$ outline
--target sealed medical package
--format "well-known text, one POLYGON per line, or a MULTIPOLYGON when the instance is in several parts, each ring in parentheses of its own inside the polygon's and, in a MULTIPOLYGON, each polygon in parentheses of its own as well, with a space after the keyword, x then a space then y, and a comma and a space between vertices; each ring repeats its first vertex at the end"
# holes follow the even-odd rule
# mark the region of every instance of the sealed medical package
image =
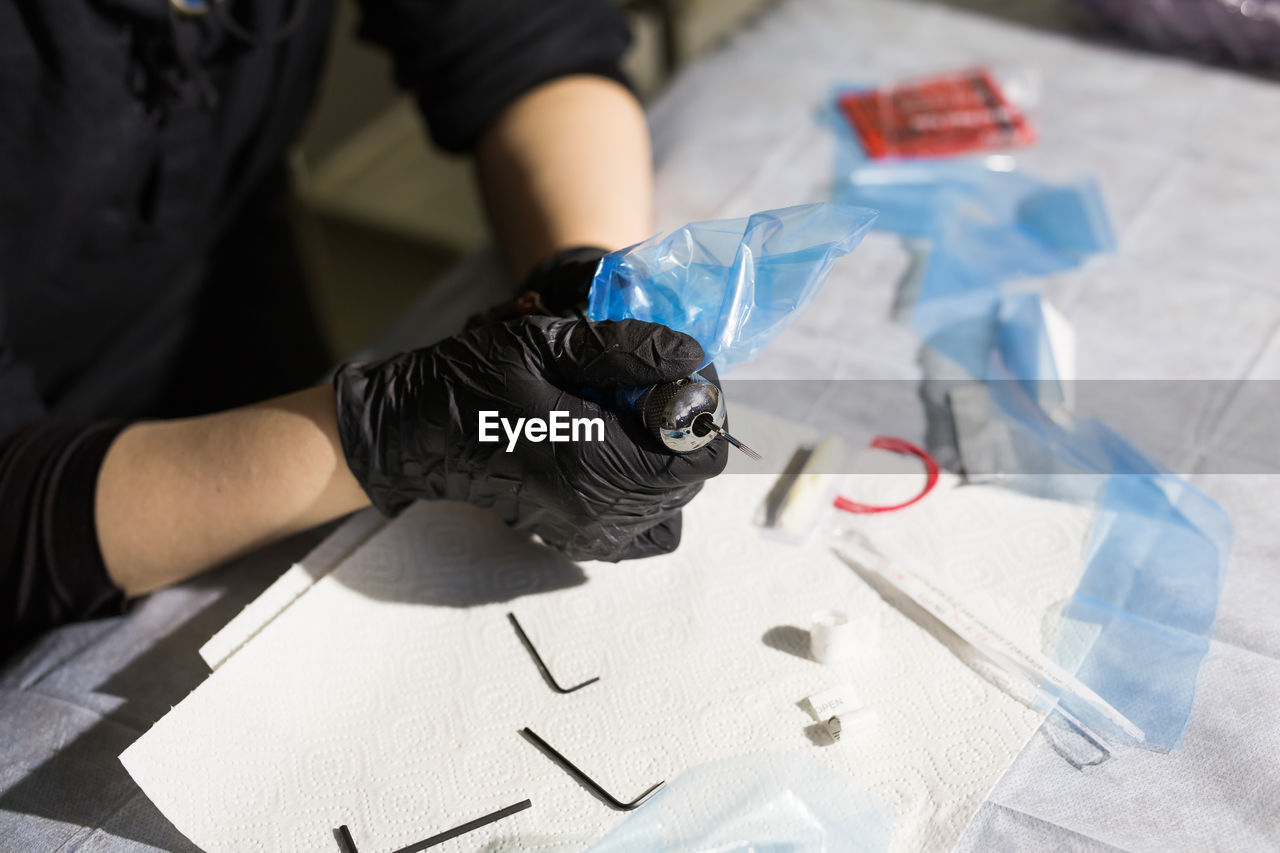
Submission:
POLYGON ((871 158, 939 156, 974 152, 1030 144, 1035 141, 1035 132, 1018 102, 1017 91, 1029 88, 1015 82, 1012 96, 996 73, 986 68, 973 68, 962 71, 917 78, 882 87, 845 91, 837 96, 837 106, 857 134, 865 151, 871 158))

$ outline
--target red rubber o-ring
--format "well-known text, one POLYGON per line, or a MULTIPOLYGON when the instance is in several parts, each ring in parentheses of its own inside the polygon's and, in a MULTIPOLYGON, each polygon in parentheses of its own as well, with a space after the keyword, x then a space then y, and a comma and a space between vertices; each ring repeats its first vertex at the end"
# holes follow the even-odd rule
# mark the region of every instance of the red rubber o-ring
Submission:
POLYGON ((925 497, 935 486, 939 477, 939 466, 924 449, 903 439, 887 436, 876 436, 870 444, 869 448, 887 450, 893 452, 915 456, 921 459, 925 465, 927 478, 925 486, 919 494, 902 503, 888 506, 876 506, 859 503, 838 495, 834 502, 835 507, 844 511, 857 514, 867 514, 894 511, 910 506, 925 497))

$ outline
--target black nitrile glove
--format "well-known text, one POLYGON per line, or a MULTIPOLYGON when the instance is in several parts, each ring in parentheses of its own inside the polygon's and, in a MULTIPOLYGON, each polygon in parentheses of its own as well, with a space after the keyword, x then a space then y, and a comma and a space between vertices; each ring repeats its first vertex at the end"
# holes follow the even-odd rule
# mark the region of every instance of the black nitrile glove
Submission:
POLYGON ((597 247, 576 247, 558 251, 535 266, 522 282, 520 291, 512 301, 500 304, 470 318, 467 324, 468 328, 483 324, 503 322, 523 316, 536 315, 573 316, 575 309, 585 311, 593 279, 600 260, 608 251, 597 247))
MULTIPOLYGON (((655 384, 688 376, 701 362, 704 352, 694 339, 660 325, 633 320, 592 324, 599 337, 582 321, 535 317, 477 327, 431 346, 369 365, 346 364, 336 378, 338 424, 348 465, 377 508, 394 515, 415 499, 453 499, 494 510, 508 525, 534 533, 573 559, 619 560, 669 552, 679 545, 682 507, 698 492, 703 481, 720 473, 726 464, 726 444, 718 440, 690 454, 673 454, 648 435, 633 412, 616 412, 591 400, 611 398, 610 390, 655 384), (548 418, 551 411, 565 411, 568 418, 601 418, 603 441, 534 442, 523 434, 509 452, 506 428, 497 427, 498 442, 479 441, 480 412, 493 411, 513 425, 516 418, 548 418)), ((702 373, 714 382, 713 368, 702 373)))

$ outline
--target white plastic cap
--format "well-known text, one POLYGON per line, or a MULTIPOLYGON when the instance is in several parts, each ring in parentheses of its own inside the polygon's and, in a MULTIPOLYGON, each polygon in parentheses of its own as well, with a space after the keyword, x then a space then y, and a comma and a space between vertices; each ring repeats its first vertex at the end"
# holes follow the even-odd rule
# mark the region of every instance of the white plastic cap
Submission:
POLYGON ((824 664, 836 662, 849 658, 865 646, 875 642, 875 616, 867 616, 851 622, 844 612, 836 610, 822 610, 814 613, 811 618, 810 641, 810 651, 814 660, 824 664))

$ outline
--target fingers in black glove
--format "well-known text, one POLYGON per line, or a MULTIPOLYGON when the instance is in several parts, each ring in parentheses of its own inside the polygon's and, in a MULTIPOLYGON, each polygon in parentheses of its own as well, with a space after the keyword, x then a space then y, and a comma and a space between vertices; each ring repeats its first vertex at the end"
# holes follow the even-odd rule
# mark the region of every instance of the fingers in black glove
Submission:
POLYGON ((504 322, 524 316, 539 315, 567 317, 586 309, 592 282, 601 258, 608 253, 604 248, 584 246, 560 250, 535 266, 526 276, 515 298, 473 316, 467 321, 466 328, 504 322))
POLYGON ((532 317, 508 323, 478 327, 428 348, 372 365, 347 365, 337 376, 339 426, 349 465, 377 507, 392 514, 415 498, 454 498, 492 509, 512 526, 534 532, 572 557, 614 560, 669 550, 679 542, 679 513, 707 479, 722 472, 728 456, 722 440, 688 454, 673 454, 645 435, 634 412, 616 412, 590 398, 592 390, 651 385, 688 376, 704 358, 696 340, 661 326, 632 320, 597 324, 532 317), (558 409, 573 418, 601 418, 605 440, 560 443, 521 441, 508 453, 506 442, 484 443, 478 441, 479 411, 498 411, 503 418, 546 417, 558 409))
POLYGON ((526 335, 528 345, 542 351, 547 366, 563 382, 605 390, 646 386, 683 378, 696 370, 704 357, 701 347, 693 338, 660 325, 634 320, 594 322, 573 321, 547 326, 521 324, 510 327, 526 335))
POLYGON ((634 538, 620 553, 619 560, 636 559, 670 553, 678 547, 682 534, 682 512, 677 512, 674 516, 663 521, 644 531, 634 538))
POLYGON ((589 246, 562 249, 538 264, 530 271, 523 284, 523 291, 538 293, 545 308, 552 314, 566 316, 572 313, 575 307, 585 310, 589 297, 591 285, 600 261, 609 252, 602 248, 589 246))

